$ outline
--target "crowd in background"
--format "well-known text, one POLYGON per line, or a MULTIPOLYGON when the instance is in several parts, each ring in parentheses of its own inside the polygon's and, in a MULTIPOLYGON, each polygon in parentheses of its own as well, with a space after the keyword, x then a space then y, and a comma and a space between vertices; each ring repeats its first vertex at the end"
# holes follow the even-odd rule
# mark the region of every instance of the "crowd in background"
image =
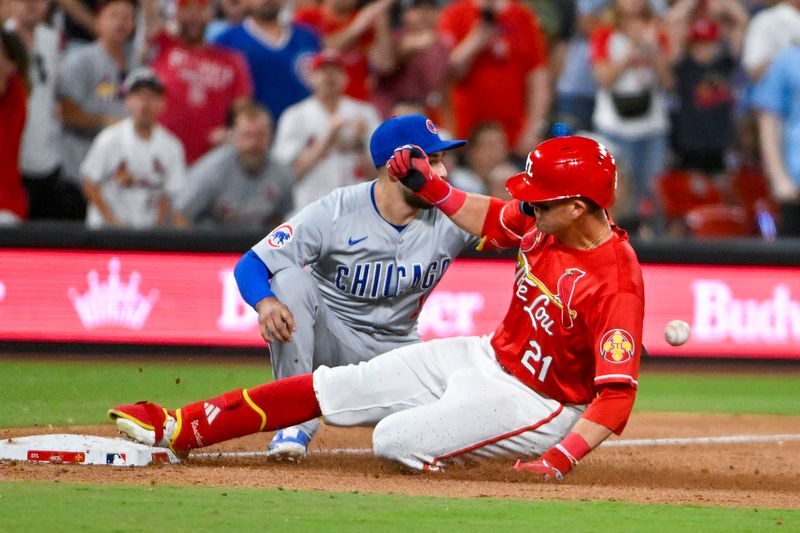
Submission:
POLYGON ((0 0, 0 225, 43 219, 82 220, 89 227, 226 227, 264 230, 333 189, 374 177, 368 142, 374 127, 392 114, 427 114, 444 134, 471 141, 460 153, 446 155, 451 181, 465 190, 505 197, 504 180, 524 165, 526 155, 540 140, 574 132, 599 139, 615 154, 620 170, 620 188, 613 218, 642 237, 668 235, 800 236, 800 0, 294 0, 30 0, 0 0))

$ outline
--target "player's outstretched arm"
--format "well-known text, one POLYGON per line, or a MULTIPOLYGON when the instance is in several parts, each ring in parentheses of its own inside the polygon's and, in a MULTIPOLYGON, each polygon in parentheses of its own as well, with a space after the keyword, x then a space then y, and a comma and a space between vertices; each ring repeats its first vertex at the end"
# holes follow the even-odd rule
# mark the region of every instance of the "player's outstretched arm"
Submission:
POLYGON ((620 434, 628 421, 635 399, 635 391, 632 387, 613 385, 604 388, 560 443, 551 448, 535 461, 526 462, 518 461, 514 466, 515 470, 521 470, 535 474, 546 480, 560 480, 576 466, 581 459, 600 444, 613 433, 620 434))
POLYGON ((429 202, 439 209, 461 228, 473 235, 480 237, 485 219, 489 209, 490 197, 476 194, 466 193, 454 187, 432 170, 427 154, 420 147, 413 145, 405 145, 396 149, 393 155, 386 164, 389 174, 414 192, 419 197, 429 202))
POLYGON ((535 461, 525 462, 518 460, 514 466, 515 470, 527 471, 540 476, 545 480, 561 480, 580 460, 612 434, 611 430, 601 425, 585 419, 580 419, 565 438, 558 444, 548 450, 535 461))

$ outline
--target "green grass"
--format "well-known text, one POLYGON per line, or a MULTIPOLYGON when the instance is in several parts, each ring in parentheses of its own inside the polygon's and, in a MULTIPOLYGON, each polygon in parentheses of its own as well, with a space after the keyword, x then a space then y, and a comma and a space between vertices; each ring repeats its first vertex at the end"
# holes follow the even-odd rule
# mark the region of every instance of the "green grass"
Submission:
MULTIPOLYGON (((271 369, 265 364, 231 364, 143 362, 75 361, 55 361, 0 359, 0 427, 104 423, 106 410, 111 406, 146 399, 157 401, 171 407, 217 395, 229 389, 254 386, 271 379, 271 369)), ((642 372, 635 410, 643 411, 710 412, 725 413, 800 414, 800 374, 778 375, 729 375, 642 372)))
POLYGON ((312 530, 331 532, 368 531, 458 531, 462 533, 473 531, 677 531, 710 532, 779 530, 795 532, 800 525, 800 511, 630 504, 621 502, 580 502, 410 497, 391 495, 297 491, 265 489, 151 486, 102 486, 75 484, 0 482, 0 530, 8 531, 289 531, 294 533, 312 530))
POLYGON ((698 412, 742 414, 746 413, 788 415, 800 415, 800 374, 796 373, 785 375, 770 374, 736 375, 716 375, 702 371, 697 374, 676 373, 672 374, 651 373, 645 372, 641 375, 635 410, 641 412, 647 411, 698 412))
POLYGON ((0 359, 0 421, 0 427, 14 427, 39 425, 92 424, 107 422, 106 412, 110 406, 144 400, 152 400, 173 407, 219 394, 230 389, 254 386, 272 379, 271 368, 266 364, 167 363, 160 361, 114 362, 83 359, 78 361, 55 361, 0 359))

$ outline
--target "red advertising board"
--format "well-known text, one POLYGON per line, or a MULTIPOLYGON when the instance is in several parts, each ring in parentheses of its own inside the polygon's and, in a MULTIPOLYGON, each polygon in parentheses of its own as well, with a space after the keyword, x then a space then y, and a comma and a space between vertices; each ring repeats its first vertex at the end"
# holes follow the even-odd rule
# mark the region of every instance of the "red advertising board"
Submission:
MULTIPOLYGON (((26 341, 243 346, 262 346, 254 312, 241 300, 232 274, 238 255, 229 254, 102 251, 4 250, 0 251, 0 340, 26 341)), ((800 359, 800 268, 675 265, 643 265, 646 291, 644 342, 651 356, 753 357, 800 359), (664 325, 672 319, 685 319, 692 327, 692 338, 684 346, 672 347, 663 340, 664 325)), ((514 265, 512 260, 460 259, 454 262, 424 307, 419 326, 425 339, 458 335, 485 334, 491 332, 504 315, 511 293, 514 265)))

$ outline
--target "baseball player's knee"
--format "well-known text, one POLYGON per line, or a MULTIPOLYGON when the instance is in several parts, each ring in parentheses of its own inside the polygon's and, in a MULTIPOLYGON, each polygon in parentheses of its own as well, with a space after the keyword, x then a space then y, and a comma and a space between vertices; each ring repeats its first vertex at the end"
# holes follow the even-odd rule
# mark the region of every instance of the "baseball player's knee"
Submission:
POLYGON ((310 273, 303 269, 298 267, 290 267, 280 271, 273 276, 270 281, 270 285, 277 298, 291 309, 292 303, 299 302, 308 301, 309 297, 317 295, 319 291, 315 282, 310 273))
POLYGON ((375 427, 373 432, 372 441, 374 455, 381 458, 393 460, 398 460, 400 454, 401 444, 394 424, 387 417, 380 421, 375 427))
POLYGON ((420 454, 417 448, 419 444, 413 437, 413 432, 410 428, 406 428, 392 417, 387 417, 377 424, 373 433, 373 453, 377 457, 394 461, 415 469, 423 469, 423 463, 419 460, 420 454))

